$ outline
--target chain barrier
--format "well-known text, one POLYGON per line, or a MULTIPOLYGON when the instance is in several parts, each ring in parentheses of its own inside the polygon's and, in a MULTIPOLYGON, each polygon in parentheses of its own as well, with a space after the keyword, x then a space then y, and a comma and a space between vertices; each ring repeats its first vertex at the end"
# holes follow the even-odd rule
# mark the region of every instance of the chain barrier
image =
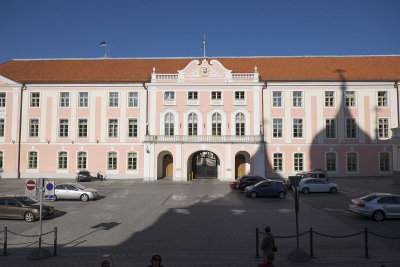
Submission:
MULTIPOLYGON (((365 258, 369 258, 368 241, 368 234, 370 234, 377 237, 389 239, 400 239, 400 236, 387 236, 368 231, 367 227, 362 231, 353 234, 343 235, 332 235, 326 234, 319 232, 313 230, 313 228, 310 228, 310 230, 302 233, 299 233, 299 237, 309 234, 310 250, 310 257, 313 258, 314 243, 313 234, 316 234, 324 237, 331 238, 338 238, 336 239, 345 238, 349 238, 360 235, 364 235, 364 246, 365 258)), ((260 231, 256 227, 256 258, 259 258, 259 235, 266 235, 265 233, 260 231)), ((298 236, 296 235, 284 236, 274 235, 274 238, 280 239, 295 238, 298 236)))

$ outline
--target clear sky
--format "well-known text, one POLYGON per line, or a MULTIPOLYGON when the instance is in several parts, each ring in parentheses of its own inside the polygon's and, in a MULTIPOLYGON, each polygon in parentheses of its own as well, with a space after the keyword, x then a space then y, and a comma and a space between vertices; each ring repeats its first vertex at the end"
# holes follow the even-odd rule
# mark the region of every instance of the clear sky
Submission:
POLYGON ((202 57, 201 47, 204 33, 206 37, 206 52, 209 57, 234 56, 294 56, 317 55, 355 55, 400 54, 400 0, 207 0, 41 0, 0 0, 0 63, 11 59, 32 58, 98 58, 104 56, 104 47, 99 46, 100 42, 107 41, 111 58, 162 57, 202 57))

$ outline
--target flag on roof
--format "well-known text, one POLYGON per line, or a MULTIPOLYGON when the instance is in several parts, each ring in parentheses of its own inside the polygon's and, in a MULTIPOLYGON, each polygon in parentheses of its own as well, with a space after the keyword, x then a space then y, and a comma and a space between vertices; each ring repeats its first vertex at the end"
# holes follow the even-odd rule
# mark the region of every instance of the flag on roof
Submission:
POLYGON ((99 46, 103 46, 102 47, 107 45, 107 43, 103 41, 103 42, 100 43, 99 46))

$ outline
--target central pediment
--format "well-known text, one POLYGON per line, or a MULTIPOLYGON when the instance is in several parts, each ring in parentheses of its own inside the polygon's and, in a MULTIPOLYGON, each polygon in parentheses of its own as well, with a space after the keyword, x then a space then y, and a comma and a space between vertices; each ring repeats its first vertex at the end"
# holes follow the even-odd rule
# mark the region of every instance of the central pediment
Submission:
POLYGON ((232 71, 225 68, 219 61, 214 59, 209 62, 205 59, 201 60, 203 61, 195 60, 191 61, 184 69, 178 71, 179 80, 190 81, 196 80, 197 81, 201 80, 202 81, 211 80, 226 81, 231 80, 232 75, 232 71))

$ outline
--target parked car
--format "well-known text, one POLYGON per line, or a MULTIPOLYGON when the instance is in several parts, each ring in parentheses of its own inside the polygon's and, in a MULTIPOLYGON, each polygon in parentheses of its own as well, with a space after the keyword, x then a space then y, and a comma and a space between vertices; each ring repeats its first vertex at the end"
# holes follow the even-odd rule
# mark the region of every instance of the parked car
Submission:
MULTIPOLYGON (((28 222, 32 222, 40 218, 40 202, 28 196, 18 195, 13 196, 0 196, 0 218, 17 219, 23 219, 28 222)), ((53 206, 47 203, 42 203, 42 218, 47 218, 56 212, 53 206)))
POLYGON ((287 190, 283 183, 279 181, 267 180, 265 181, 261 181, 254 185, 246 187, 244 191, 246 195, 246 196, 254 198, 259 197, 278 197, 282 199, 286 197, 287 190))
POLYGON ((307 194, 311 192, 324 192, 337 193, 339 187, 338 185, 333 183, 329 183, 321 179, 317 178, 306 178, 301 180, 297 189, 303 193, 307 194))
POLYGON ((391 194, 387 193, 374 193, 362 197, 357 199, 352 199, 349 205, 349 210, 353 212, 363 216, 370 217, 377 221, 381 221, 387 218, 400 218, 400 195, 391 194))
MULTIPOLYGON (((301 179, 310 178, 318 178, 323 180, 327 182, 329 182, 329 178, 327 173, 325 170, 319 169, 314 169, 313 171, 309 171, 297 173, 295 176, 297 177, 301 177, 301 179)), ((291 183, 289 178, 286 178, 285 181, 287 188, 289 188, 291 187, 291 183)))
POLYGON ((77 182, 80 182, 91 181, 92 178, 90 172, 88 171, 79 171, 76 178, 77 182))
MULTIPOLYGON (((255 184, 261 181, 266 181, 267 179, 263 177, 259 176, 241 176, 243 177, 239 178, 233 182, 230 182, 234 184, 236 189, 242 190, 248 186, 254 185, 255 184)), ((230 185, 232 189, 232 187, 234 185, 230 185)))
POLYGON ((55 186, 55 200, 68 199, 75 199, 83 201, 94 200, 92 199, 97 199, 99 196, 98 190, 90 188, 88 188, 78 183, 65 183, 63 184, 59 184, 55 186))

